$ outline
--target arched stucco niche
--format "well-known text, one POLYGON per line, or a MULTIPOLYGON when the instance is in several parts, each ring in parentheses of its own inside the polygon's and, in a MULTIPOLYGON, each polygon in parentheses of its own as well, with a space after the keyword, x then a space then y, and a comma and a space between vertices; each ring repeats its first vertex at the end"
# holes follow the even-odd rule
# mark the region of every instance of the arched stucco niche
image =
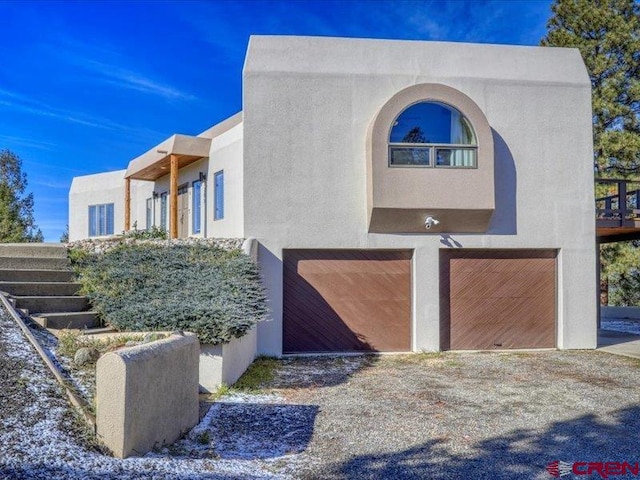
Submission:
POLYGON ((367 137, 367 182, 368 232, 375 233, 478 233, 487 231, 495 206, 494 165, 494 148, 491 128, 483 112, 473 100, 463 93, 446 85, 429 83, 416 85, 403 89, 388 100, 380 109, 370 125, 367 137), (435 161, 429 167, 401 166, 389 166, 389 147, 390 133, 395 121, 405 109, 421 102, 434 102, 451 107, 464 115, 474 131, 477 148, 477 165, 473 168, 456 168, 435 166, 435 161), (430 229, 425 229, 425 219, 430 216, 441 222, 430 229))

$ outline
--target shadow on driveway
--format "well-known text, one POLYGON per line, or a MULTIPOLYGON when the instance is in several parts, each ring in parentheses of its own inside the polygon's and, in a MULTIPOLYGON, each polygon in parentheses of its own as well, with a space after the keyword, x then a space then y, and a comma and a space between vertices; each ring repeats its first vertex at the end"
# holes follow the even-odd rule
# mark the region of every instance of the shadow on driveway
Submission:
POLYGON ((630 333, 608 330, 600 329, 598 332, 598 350, 617 355, 620 355, 640 359, 640 335, 630 333))
POLYGON ((210 429, 216 454, 222 459, 265 459, 290 454, 300 453, 306 450, 313 434, 315 421, 319 408, 313 405, 272 404, 258 403, 236 403, 218 402, 212 406, 210 429))
MULTIPOLYGON (((554 477, 545 470, 549 463, 559 460, 571 464, 575 462, 629 462, 634 467, 640 456, 640 408, 635 406, 616 411, 608 423, 603 422, 595 415, 586 415, 567 421, 557 422, 540 434, 527 430, 517 430, 505 436, 498 436, 473 444, 471 450, 465 455, 450 450, 442 439, 433 439, 413 448, 392 453, 358 456, 348 461, 327 466, 322 478, 341 479, 463 479, 467 478, 482 479, 550 479, 554 477)), ((627 471, 627 475, 608 475, 609 478, 639 478, 627 471)), ((584 478, 608 478, 594 471, 584 478)), ((588 466, 583 465, 578 468, 583 472, 588 466)), ((578 478, 572 475, 565 478, 578 478)))

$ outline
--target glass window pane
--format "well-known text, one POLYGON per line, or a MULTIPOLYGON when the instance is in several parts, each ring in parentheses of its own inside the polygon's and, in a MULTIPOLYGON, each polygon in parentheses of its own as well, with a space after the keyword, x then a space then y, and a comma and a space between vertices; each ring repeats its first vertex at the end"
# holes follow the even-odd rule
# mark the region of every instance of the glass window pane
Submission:
POLYGON ((215 190, 214 203, 215 201, 214 210, 214 219, 224 219, 224 175, 223 171, 215 173, 214 180, 214 186, 215 190))
POLYGON ((390 143, 424 143, 447 144, 476 145, 475 135, 467 119, 457 110, 452 107, 436 102, 420 102, 409 107, 402 112, 396 120, 391 130, 390 143))
POLYGON ((89 211, 88 215, 89 219, 89 236, 92 237, 97 235, 97 230, 96 226, 97 218, 96 211, 96 207, 94 204, 93 206, 89 206, 89 211))
POLYGON ((390 157, 390 165, 405 165, 426 166, 430 166, 430 148, 420 148, 398 147, 392 147, 390 157))
POLYGON ((108 235, 113 235, 114 231, 114 205, 112 202, 111 204, 107 204, 105 205, 106 209, 106 227, 105 234, 108 235))
POLYGON ((160 198, 161 202, 160 209, 160 220, 161 228, 166 231, 167 229, 167 193, 162 193, 160 198))
POLYGON ((200 233, 201 229, 201 181, 193 181, 192 210, 193 214, 192 223, 193 234, 200 233))
POLYGON ((470 168, 476 166, 476 149, 454 149, 452 148, 448 149, 438 148, 436 155, 436 166, 457 167, 470 168))
POLYGON ((98 208, 98 218, 99 216, 98 225, 98 235, 102 236, 105 235, 106 229, 106 210, 105 205, 99 205, 98 208))
POLYGON ((146 198, 146 230, 150 230, 152 226, 152 204, 153 200, 152 198, 148 198, 147 200, 146 198))

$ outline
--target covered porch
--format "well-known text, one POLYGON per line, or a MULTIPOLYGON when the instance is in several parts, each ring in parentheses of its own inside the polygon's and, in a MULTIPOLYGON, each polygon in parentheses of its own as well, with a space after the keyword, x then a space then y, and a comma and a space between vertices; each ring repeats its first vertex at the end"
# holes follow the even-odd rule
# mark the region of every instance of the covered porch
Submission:
POLYGON ((125 174, 125 184, 124 227, 126 232, 131 229, 131 180, 155 181, 164 176, 170 175, 169 188, 169 213, 168 217, 169 235, 171 239, 178 238, 178 173, 180 169, 209 156, 212 139, 187 135, 175 134, 130 162, 125 174))

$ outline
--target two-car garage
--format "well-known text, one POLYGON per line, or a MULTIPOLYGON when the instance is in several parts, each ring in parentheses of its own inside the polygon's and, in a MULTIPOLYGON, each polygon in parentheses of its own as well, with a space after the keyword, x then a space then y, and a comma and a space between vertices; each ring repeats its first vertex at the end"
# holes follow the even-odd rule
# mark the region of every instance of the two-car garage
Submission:
MULTIPOLYGON (((283 353, 355 352, 360 351, 403 352, 412 351, 412 250, 284 250, 283 255, 283 353)), ((440 253, 440 350, 531 348, 552 348, 556 346, 556 250, 510 250, 442 249, 440 253)))

